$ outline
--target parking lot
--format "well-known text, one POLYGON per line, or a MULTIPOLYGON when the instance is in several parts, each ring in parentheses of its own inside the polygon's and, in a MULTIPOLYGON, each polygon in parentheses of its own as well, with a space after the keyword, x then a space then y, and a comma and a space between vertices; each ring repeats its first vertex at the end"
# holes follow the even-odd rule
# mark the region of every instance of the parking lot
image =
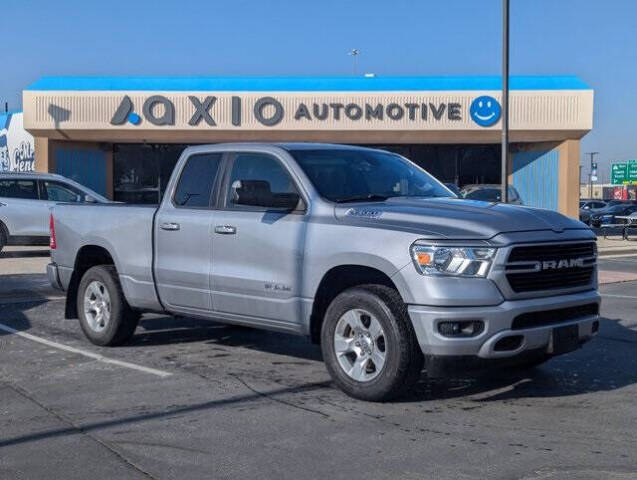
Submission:
MULTIPOLYGON (((602 284, 603 318, 599 335, 577 352, 554 359, 536 370, 438 378, 423 376, 411 396, 397 403, 379 404, 354 401, 332 386, 322 362, 319 348, 298 337, 167 316, 144 317, 131 344, 110 350, 96 347, 85 341, 77 321, 63 319, 64 297, 49 288, 42 269, 49 259, 46 249, 11 249, 0 256, 0 478, 128 479, 251 478, 414 478, 586 479, 590 478, 637 479, 637 312, 637 281, 602 284)), ((624 256, 599 260, 603 275, 610 281, 637 273, 637 256, 624 256)))

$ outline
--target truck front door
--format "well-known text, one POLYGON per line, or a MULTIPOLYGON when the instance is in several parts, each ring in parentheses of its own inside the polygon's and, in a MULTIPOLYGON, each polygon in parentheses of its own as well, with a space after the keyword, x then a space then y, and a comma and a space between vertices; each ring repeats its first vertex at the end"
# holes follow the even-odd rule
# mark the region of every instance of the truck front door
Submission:
MULTIPOLYGON (((155 220, 155 273, 158 292, 163 303, 171 307, 171 310, 187 313, 208 312, 212 309, 210 283, 213 238, 211 227, 215 213, 213 209, 215 190, 222 157, 221 153, 192 154, 183 165, 178 181, 171 198, 166 198, 162 203, 155 220)), ((171 195, 168 190, 165 195, 171 195)))
POLYGON ((263 153, 238 152, 232 153, 221 191, 221 209, 215 212, 214 227, 212 281, 214 311, 231 316, 235 315, 261 325, 297 329, 300 322, 301 278, 306 222, 305 212, 255 206, 239 205, 231 187, 241 181, 268 183, 272 192, 281 194, 300 193, 296 183, 279 158, 263 153))

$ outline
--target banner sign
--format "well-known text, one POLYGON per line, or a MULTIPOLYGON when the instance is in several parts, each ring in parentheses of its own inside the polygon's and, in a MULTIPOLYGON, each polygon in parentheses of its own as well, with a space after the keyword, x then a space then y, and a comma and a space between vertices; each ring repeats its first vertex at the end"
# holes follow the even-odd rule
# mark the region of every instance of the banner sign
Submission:
POLYGON ((8 171, 21 172, 26 172, 34 170, 35 157, 34 152, 34 138, 27 132, 23 129, 23 113, 16 113, 0 114, 0 172, 8 171))

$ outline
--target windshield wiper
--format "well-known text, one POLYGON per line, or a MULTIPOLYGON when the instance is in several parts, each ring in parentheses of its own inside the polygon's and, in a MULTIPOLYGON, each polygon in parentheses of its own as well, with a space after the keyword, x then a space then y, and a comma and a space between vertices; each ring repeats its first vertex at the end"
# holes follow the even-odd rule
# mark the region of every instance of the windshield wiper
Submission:
POLYGON ((365 196, 358 196, 348 197, 336 200, 336 203, 365 202, 366 201, 383 201, 389 198, 394 197, 394 195, 387 195, 369 194, 365 196))

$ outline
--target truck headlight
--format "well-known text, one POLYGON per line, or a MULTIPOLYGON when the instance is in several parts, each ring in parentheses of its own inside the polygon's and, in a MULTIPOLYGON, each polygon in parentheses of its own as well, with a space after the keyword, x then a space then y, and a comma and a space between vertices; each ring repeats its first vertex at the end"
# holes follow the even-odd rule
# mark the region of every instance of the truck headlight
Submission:
POLYGON ((486 277, 496 252, 495 248, 472 246, 441 246, 416 243, 411 246, 411 256, 417 270, 423 275, 440 276, 479 277, 486 277))

